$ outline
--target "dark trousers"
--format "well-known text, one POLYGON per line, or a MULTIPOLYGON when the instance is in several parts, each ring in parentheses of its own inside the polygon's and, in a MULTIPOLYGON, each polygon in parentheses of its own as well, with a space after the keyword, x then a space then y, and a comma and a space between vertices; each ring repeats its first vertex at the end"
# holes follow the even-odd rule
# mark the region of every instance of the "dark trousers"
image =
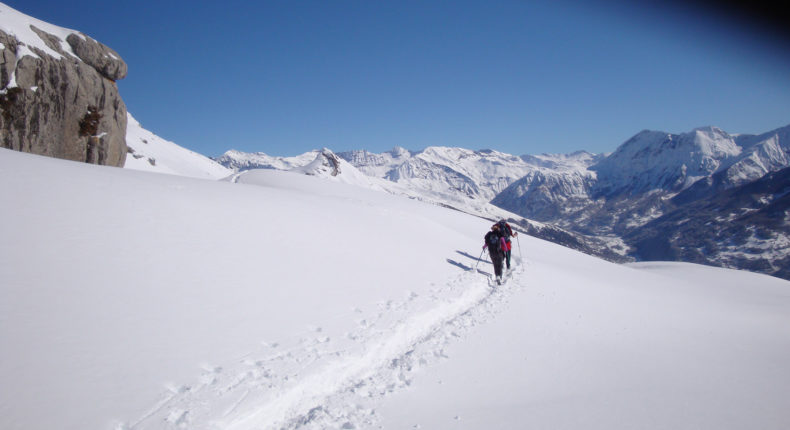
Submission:
POLYGON ((504 254, 500 251, 489 247, 489 252, 494 268, 495 276, 499 277, 502 276, 503 264, 504 254))

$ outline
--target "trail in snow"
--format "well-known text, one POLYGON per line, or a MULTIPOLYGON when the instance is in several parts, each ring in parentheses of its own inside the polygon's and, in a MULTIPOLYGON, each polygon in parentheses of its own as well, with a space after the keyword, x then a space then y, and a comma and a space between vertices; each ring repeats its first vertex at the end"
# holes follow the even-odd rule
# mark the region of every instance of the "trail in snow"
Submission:
POLYGON ((155 407, 131 424, 119 424, 118 429, 186 428, 195 429, 308 429, 369 427, 376 423, 376 400, 407 387, 418 369, 447 358, 443 350, 451 341, 462 338, 469 329, 490 319, 512 294, 522 289, 519 278, 525 267, 514 256, 512 272, 503 285, 493 287, 483 271, 470 268, 422 296, 412 293, 404 299, 378 303, 370 310, 355 309, 357 327, 336 338, 317 325, 293 338, 265 344, 226 368, 207 365, 195 386, 177 386, 169 388, 155 407))

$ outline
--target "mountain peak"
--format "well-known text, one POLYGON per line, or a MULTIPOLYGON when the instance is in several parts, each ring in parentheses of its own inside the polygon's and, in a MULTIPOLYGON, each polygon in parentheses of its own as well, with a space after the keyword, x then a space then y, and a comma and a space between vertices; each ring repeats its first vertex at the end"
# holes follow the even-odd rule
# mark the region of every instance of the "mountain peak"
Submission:
POLYGON ((401 157, 410 155, 411 153, 410 151, 404 148, 399 146, 395 146, 390 152, 394 157, 399 158, 401 157))
POLYGON ((721 129, 715 126, 707 125, 709 126, 704 126, 695 128, 691 131, 698 132, 696 131, 722 134, 728 134, 721 129))

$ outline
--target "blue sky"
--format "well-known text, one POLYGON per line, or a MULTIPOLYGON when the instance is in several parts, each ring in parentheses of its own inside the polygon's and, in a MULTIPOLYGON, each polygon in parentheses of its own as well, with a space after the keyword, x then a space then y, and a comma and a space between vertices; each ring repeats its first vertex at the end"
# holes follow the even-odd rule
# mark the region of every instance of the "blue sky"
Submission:
POLYGON ((434 145, 497 150, 513 154, 562 153, 583 149, 593 152, 609 152, 643 128, 677 133, 712 124, 732 133, 760 133, 790 124, 790 57, 780 41, 765 33, 700 7, 684 6, 682 2, 636 7, 625 1, 566 2, 504 1, 176 1, 136 2, 5 0, 12 8, 59 26, 80 30, 118 51, 129 66, 129 76, 118 84, 129 111, 149 130, 180 145, 212 157, 229 150, 260 151, 275 155, 294 155, 325 146, 335 151, 359 149, 381 152, 399 146, 415 150, 434 145))

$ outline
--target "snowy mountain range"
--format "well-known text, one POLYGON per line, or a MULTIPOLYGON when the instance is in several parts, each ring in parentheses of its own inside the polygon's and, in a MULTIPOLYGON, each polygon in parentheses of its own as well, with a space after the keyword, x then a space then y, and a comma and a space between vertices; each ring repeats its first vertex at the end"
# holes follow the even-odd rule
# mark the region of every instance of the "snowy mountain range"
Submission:
POLYGON ((302 172, 310 166, 331 160, 339 166, 339 175, 323 174, 327 179, 379 190, 451 208, 491 220, 506 219, 528 234, 612 261, 627 261, 617 240, 580 235, 554 225, 531 220, 491 204, 490 199, 518 178, 535 169, 548 172, 578 172, 596 156, 583 152, 567 155, 547 155, 519 157, 490 150, 474 151, 462 148, 431 147, 413 152, 399 147, 379 155, 363 150, 335 154, 326 148, 291 157, 276 157, 261 153, 248 153, 232 150, 215 159, 218 163, 241 174, 256 169, 269 169, 302 172))
POLYGON ((776 249, 775 244, 786 242, 790 229, 790 208, 780 198, 776 204, 773 197, 763 199, 737 210, 750 211, 783 204, 784 217, 778 222, 763 223, 758 217, 749 218, 754 224, 747 226, 763 233, 754 237, 747 248, 741 240, 740 246, 724 245, 732 240, 725 235, 726 227, 715 222, 710 211, 692 211, 687 208, 702 206, 722 208, 727 199, 738 199, 739 193, 750 193, 753 189, 747 186, 771 173, 790 166, 790 126, 759 135, 731 135, 715 127, 706 127, 678 135, 660 132, 644 131, 625 142, 613 153, 588 166, 582 181, 574 175, 560 174, 552 186, 527 176, 496 197, 491 203, 526 217, 558 225, 568 230, 587 235, 621 238, 629 248, 629 255, 640 260, 651 259, 674 259, 753 270, 784 277, 790 251, 786 248, 760 253, 754 249, 776 249), (682 231, 664 222, 662 230, 653 232, 663 236, 662 249, 681 249, 683 243, 719 243, 701 249, 690 258, 690 252, 668 252, 650 249, 644 238, 643 228, 651 229, 651 222, 674 212, 683 214, 701 228, 682 231), (577 187, 562 187, 555 184, 573 182, 577 187))
MULTIPOLYGON (((338 153, 337 157, 346 162, 345 170, 379 179, 378 188, 450 206, 477 215, 507 218, 531 232, 537 226, 551 228, 541 236, 615 261, 652 259, 660 254, 646 251, 645 242, 636 240, 638 230, 652 221, 693 202, 716 201, 725 193, 751 183, 790 165, 790 130, 790 126, 759 135, 731 135, 716 127, 704 127, 682 134, 648 131, 640 132, 609 154, 593 154, 581 151, 572 154, 512 155, 490 150, 474 151, 462 148, 430 147, 420 151, 409 151, 402 148, 379 154, 363 150, 338 153)), ((790 250, 750 254, 741 258, 726 257, 712 248, 694 257, 693 261, 735 268, 745 268, 782 276, 784 263, 790 256, 790 250)), ((231 150, 216 160, 221 164, 236 171, 260 168, 286 170, 297 169, 328 149, 293 157, 272 157, 262 153, 250 154, 231 150)), ((762 248, 774 248, 769 243, 784 240, 788 235, 787 220, 767 226, 755 225, 766 234, 752 241, 764 241, 762 248)), ((698 229, 683 236, 688 240, 692 234, 702 241, 704 236, 722 234, 711 229, 698 229)), ((662 253, 662 258, 679 258, 685 253, 662 253)), ((728 247, 728 255, 739 250, 728 247)), ((707 221, 700 212, 700 221, 707 221)))

